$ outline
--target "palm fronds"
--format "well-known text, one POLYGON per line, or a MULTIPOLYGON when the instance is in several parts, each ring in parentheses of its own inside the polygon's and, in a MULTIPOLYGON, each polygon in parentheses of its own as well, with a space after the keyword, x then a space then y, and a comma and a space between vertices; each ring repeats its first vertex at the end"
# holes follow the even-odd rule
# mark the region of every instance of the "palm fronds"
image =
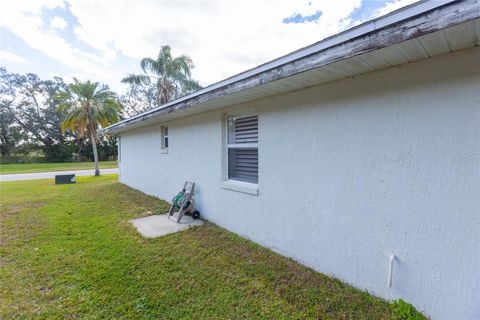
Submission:
POLYGON ((118 121, 122 106, 116 99, 115 93, 109 90, 108 87, 97 82, 86 81, 82 82, 74 78, 74 82, 68 86, 67 90, 57 95, 56 98, 62 101, 58 107, 58 111, 64 115, 64 119, 61 124, 62 131, 70 130, 77 131, 80 135, 85 136, 93 135, 98 140, 96 131, 99 126, 105 127, 118 121))
POLYGON ((182 55, 174 58, 171 53, 171 48, 168 46, 162 46, 156 59, 150 58, 141 59, 140 66, 144 74, 140 75, 135 75, 131 74, 122 79, 122 83, 128 83, 136 85, 154 85, 156 90, 157 102, 160 105, 177 98, 182 95, 189 93, 202 88, 199 83, 191 78, 191 70, 195 67, 190 57, 186 55, 182 55))

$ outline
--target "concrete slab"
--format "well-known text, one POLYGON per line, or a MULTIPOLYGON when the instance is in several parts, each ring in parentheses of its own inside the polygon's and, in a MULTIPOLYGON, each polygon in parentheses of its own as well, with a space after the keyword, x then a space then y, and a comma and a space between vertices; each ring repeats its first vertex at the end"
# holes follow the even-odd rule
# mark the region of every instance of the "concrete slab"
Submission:
POLYGON ((179 232, 195 226, 202 225, 204 222, 198 219, 194 219, 190 216, 184 216, 180 224, 176 222, 177 217, 173 216, 170 221, 167 214, 162 215, 154 215, 131 220, 129 222, 133 224, 142 236, 149 238, 153 238, 162 236, 173 233, 179 232))

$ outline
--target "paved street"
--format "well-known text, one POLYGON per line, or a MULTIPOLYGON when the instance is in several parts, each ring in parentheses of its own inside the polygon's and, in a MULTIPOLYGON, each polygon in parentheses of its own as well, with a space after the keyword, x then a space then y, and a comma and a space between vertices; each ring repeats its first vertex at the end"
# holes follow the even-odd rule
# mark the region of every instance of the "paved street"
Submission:
MULTIPOLYGON (((94 175, 94 170, 73 170, 71 171, 67 171, 45 172, 29 173, 19 174, 10 174, 0 175, 0 182, 5 181, 16 181, 25 180, 42 179, 46 179, 53 178, 57 175, 62 174, 74 174, 77 176, 83 176, 94 175)), ((110 169, 100 169, 101 174, 109 174, 118 173, 118 168, 114 168, 110 169)))

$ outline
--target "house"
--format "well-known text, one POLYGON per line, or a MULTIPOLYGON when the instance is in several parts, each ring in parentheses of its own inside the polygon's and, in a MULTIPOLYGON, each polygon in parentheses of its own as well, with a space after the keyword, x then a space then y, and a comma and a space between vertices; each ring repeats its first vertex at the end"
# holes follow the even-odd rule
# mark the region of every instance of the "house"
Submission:
POLYGON ((143 192, 170 200, 187 179, 197 183, 197 203, 204 218, 310 267, 386 299, 403 298, 434 319, 480 319, 480 47, 480 2, 476 0, 461 1, 423 1, 363 24, 106 128, 106 132, 119 136, 119 181, 143 192))

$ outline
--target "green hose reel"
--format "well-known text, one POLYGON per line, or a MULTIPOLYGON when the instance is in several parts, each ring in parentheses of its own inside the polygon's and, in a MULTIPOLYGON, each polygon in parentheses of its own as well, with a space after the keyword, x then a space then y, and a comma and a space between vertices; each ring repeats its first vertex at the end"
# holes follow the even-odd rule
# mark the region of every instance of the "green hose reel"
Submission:
POLYGON ((176 207, 178 209, 180 209, 183 202, 184 202, 185 196, 183 189, 182 191, 177 194, 172 200, 172 205, 176 207))
POLYGON ((179 212, 176 218, 178 224, 184 215, 190 215, 194 219, 200 219, 200 212, 195 208, 194 193, 195 183, 193 182, 186 181, 182 189, 176 196, 172 198, 172 205, 168 213, 169 220, 175 213, 179 212))

